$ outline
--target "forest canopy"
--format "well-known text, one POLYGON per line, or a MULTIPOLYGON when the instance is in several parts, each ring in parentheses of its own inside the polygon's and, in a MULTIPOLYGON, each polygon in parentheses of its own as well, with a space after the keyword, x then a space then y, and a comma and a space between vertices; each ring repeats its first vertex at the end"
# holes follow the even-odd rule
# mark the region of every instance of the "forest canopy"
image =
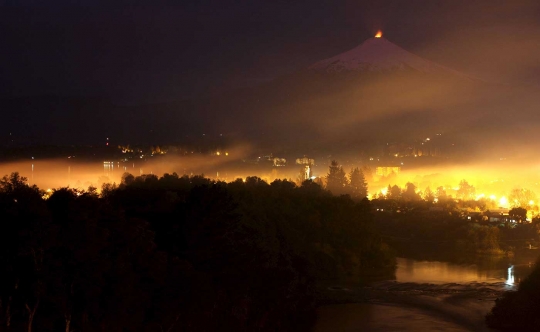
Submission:
POLYGON ((28 184, 17 172, 0 179, 0 262, 0 327, 15 331, 72 331, 178 331, 228 329, 240 331, 255 330, 296 330, 313 313, 316 282, 341 278, 359 279, 363 276, 390 272, 395 268, 395 260, 389 248, 373 230, 370 203, 366 199, 356 202, 348 196, 335 196, 309 180, 299 186, 284 180, 277 180, 269 184, 256 177, 227 183, 213 181, 202 176, 179 176, 175 174, 133 176, 125 173, 121 185, 104 185, 99 196, 95 187, 84 190, 60 188, 48 193, 28 184))

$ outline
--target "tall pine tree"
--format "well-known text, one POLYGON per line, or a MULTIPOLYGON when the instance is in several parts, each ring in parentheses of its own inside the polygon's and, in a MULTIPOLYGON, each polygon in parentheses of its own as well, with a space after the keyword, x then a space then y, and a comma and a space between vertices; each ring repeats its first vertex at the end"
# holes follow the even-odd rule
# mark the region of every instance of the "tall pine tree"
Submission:
POLYGON ((355 199, 362 199, 367 197, 368 193, 368 187, 363 172, 357 167, 352 169, 349 175, 351 197, 355 199))
POLYGON ((342 167, 334 159, 329 167, 329 172, 326 177, 326 189, 332 192, 332 194, 337 195, 345 194, 347 190, 348 181, 345 173, 342 167))

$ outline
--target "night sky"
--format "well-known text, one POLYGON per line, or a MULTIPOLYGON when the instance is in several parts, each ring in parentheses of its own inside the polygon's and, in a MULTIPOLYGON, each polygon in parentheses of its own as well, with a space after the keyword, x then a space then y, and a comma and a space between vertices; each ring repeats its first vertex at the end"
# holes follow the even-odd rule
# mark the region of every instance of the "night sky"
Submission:
POLYGON ((172 100, 212 95, 233 88, 251 86, 305 67, 319 60, 352 48, 381 29, 389 40, 417 54, 450 67, 489 79, 508 82, 539 82, 540 73, 540 3, 536 1, 436 1, 424 0, 402 1, 246 1, 210 0, 177 2, 171 1, 80 1, 0 0, 0 74, 0 97, 47 95, 108 97, 118 102, 133 103, 172 100))

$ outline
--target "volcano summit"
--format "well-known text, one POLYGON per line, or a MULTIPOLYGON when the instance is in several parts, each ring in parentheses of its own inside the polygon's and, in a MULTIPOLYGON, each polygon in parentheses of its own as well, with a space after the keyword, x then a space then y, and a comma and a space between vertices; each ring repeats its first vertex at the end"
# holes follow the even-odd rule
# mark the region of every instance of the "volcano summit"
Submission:
POLYGON ((367 40, 353 49, 329 58, 320 61, 310 66, 310 69, 320 72, 332 73, 364 71, 375 72, 383 72, 399 70, 412 70, 425 73, 446 74, 466 76, 458 72, 422 58, 400 47, 389 41, 380 35, 378 35, 367 40))

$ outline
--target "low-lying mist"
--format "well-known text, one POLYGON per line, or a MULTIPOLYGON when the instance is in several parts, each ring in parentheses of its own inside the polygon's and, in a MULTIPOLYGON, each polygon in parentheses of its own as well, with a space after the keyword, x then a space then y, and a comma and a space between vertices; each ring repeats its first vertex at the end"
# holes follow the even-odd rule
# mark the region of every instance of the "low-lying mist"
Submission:
MULTIPOLYGON (((492 200, 500 207, 505 208, 511 207, 519 202, 512 202, 511 197, 517 191, 528 191, 532 201, 540 191, 539 179, 540 163, 535 160, 525 161, 503 160, 494 161, 481 161, 474 163, 459 165, 452 165, 406 169, 401 172, 384 177, 379 177, 375 175, 370 188, 371 197, 375 197, 380 193, 386 194, 388 185, 397 185, 403 188, 409 182, 414 184, 419 192, 425 193, 428 187, 434 194, 440 186, 446 193, 454 198, 459 198, 460 182, 464 180, 474 187, 471 198, 477 200, 481 199, 492 200)), ((537 205, 537 201, 529 205, 537 205)))
MULTIPOLYGON (((16 171, 28 179, 29 184, 35 184, 42 190, 64 187, 86 189, 90 186, 101 188, 103 183, 120 183, 123 173, 128 172, 135 176, 150 174, 161 176, 165 173, 176 173, 180 175, 202 175, 217 180, 229 182, 239 178, 245 178, 249 176, 257 176, 270 183, 277 179, 287 179, 299 183, 298 177, 302 166, 295 164, 293 160, 289 160, 287 166, 277 167, 267 163, 251 163, 245 159, 252 151, 251 147, 244 145, 219 154, 210 155, 196 154, 184 156, 165 155, 152 157, 129 159, 122 161, 79 161, 72 159, 31 160, 0 164, 0 175, 6 175, 16 171)), ((482 161, 460 164, 449 162, 443 165, 415 167, 405 165, 398 169, 386 170, 386 174, 381 175, 381 163, 370 161, 348 163, 342 167, 347 174, 352 167, 362 167, 368 183, 370 198, 375 198, 387 193, 388 186, 396 185, 403 189, 409 181, 415 185, 417 191, 423 195, 428 187, 435 194, 440 186, 450 197, 459 198, 459 183, 463 180, 474 187, 471 199, 492 199, 501 207, 510 207, 514 203, 509 200, 511 193, 517 189, 530 191, 533 198, 540 192, 538 177, 540 170, 540 163, 534 159, 521 160, 505 159, 500 160, 482 161)), ((327 161, 320 160, 312 168, 312 175, 321 178, 323 183, 328 170, 327 161)))

